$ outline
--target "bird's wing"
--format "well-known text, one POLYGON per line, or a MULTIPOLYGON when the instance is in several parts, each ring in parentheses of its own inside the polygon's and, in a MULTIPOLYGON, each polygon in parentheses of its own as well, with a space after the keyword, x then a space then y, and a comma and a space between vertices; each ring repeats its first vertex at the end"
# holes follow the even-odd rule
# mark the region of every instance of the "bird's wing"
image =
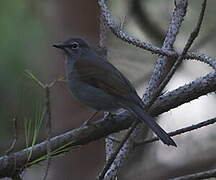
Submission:
POLYGON ((122 75, 120 71, 107 61, 100 59, 93 59, 95 60, 87 59, 81 59, 77 61, 76 61, 74 65, 74 69, 76 72, 79 79, 84 82, 96 88, 99 88, 105 92, 109 94, 128 99, 130 95, 136 93, 135 89, 134 88, 128 80, 122 75))

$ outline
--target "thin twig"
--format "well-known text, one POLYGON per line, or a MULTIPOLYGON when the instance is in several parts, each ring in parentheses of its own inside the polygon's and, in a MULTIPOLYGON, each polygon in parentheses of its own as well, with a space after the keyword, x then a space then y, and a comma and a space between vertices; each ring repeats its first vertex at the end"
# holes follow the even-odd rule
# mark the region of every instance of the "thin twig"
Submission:
POLYGON ((64 77, 63 79, 62 77, 54 80, 49 83, 45 84, 40 81, 31 71, 27 70, 26 69, 26 74, 43 89, 45 89, 45 98, 46 102, 45 102, 47 118, 46 124, 47 130, 47 164, 44 177, 43 176, 43 180, 46 180, 48 173, 51 162, 51 143, 50 145, 52 130, 52 124, 51 115, 50 98, 50 88, 54 86, 57 82, 59 82, 63 81, 64 77))
POLYGON ((124 137, 123 139, 117 148, 114 152, 110 157, 105 165, 103 169, 98 177, 99 180, 103 180, 104 177, 106 173, 115 159, 120 150, 123 146, 133 131, 136 127, 138 123, 138 121, 134 121, 133 125, 131 127, 124 137))
POLYGON ((159 96, 155 102, 150 109, 149 112, 151 115, 156 116, 159 114, 166 112, 183 104, 199 98, 200 96, 208 94, 210 88, 212 91, 216 85, 214 78, 216 78, 216 72, 212 72, 203 77, 198 78, 189 83, 186 84, 166 93, 159 96))
POLYGON ((206 64, 207 64, 215 70, 216 70, 216 59, 210 57, 205 54, 196 52, 197 53, 192 52, 188 52, 185 56, 185 59, 192 60, 194 59, 206 64))
POLYGON ((45 89, 46 96, 45 94, 46 99, 45 106, 46 104, 46 109, 47 119, 46 123, 47 131, 47 165, 45 170, 45 174, 44 175, 43 180, 46 180, 51 162, 51 146, 50 141, 52 133, 52 123, 51 114, 50 97, 50 87, 47 85, 45 89))
POLYGON ((160 48, 152 45, 152 44, 145 42, 140 41, 139 39, 132 36, 123 31, 119 25, 115 22, 113 17, 112 16, 112 15, 108 9, 106 2, 108 0, 98 0, 98 3, 100 7, 101 14, 103 15, 104 21, 106 24, 115 35, 122 40, 128 43, 141 48, 152 52, 158 54, 165 55, 167 54, 160 50, 162 49, 160 48))
MULTIPOLYGON (((212 118, 212 119, 207 120, 200 123, 183 128, 173 131, 167 134, 171 135, 169 136, 174 136, 189 132, 203 127, 208 126, 212 124, 216 123, 216 118, 212 118)), ((135 146, 139 146, 143 145, 157 141, 159 141, 159 138, 155 137, 153 138, 152 138, 148 140, 142 141, 144 142, 139 142, 135 143, 135 146)))
POLYGON ((30 70, 26 69, 25 72, 27 76, 31 79, 42 88, 44 88, 44 84, 33 74, 30 70))
POLYGON ((205 34, 202 38, 201 36, 200 40, 190 49, 194 51, 194 50, 196 51, 207 45, 208 43, 213 42, 214 42, 214 41, 216 37, 211 35, 214 34, 216 30, 215 26, 212 27, 214 28, 210 28, 212 29, 207 31, 207 33, 205 30, 205 34))
MULTIPOLYGON (((70 142, 72 146, 76 146, 86 144, 93 141, 100 139, 108 135, 121 130, 126 129, 130 126, 133 121, 133 119, 127 112, 123 112, 111 117, 106 117, 106 119, 95 122, 93 122, 94 126, 84 126, 67 132, 57 136, 51 138, 51 149, 52 151, 70 142)), ((184 103, 190 101, 208 93, 216 91, 216 73, 210 73, 204 77, 194 81, 193 82, 181 87, 176 90, 172 91, 167 94, 162 95, 162 98, 158 98, 158 99, 152 107, 151 112, 154 116, 158 115, 184 103), (180 103, 177 102, 181 99, 180 103)), ((14 171, 14 165, 18 169, 23 167, 23 165, 27 162, 29 153, 32 152, 32 155, 30 160, 31 162, 47 154, 47 141, 43 141, 42 143, 36 144, 32 147, 26 148, 19 151, 15 153, 12 153, 7 156, 0 156, 0 178, 7 177, 14 171)))
MULTIPOLYGON (((116 36, 124 41, 134 45, 137 47, 144 49, 151 52, 155 54, 162 55, 174 58, 174 59, 179 58, 177 57, 181 55, 172 49, 164 49, 153 45, 149 43, 143 42, 136 38, 128 34, 121 29, 114 20, 110 12, 109 11, 107 6, 105 2, 107 0, 98 0, 98 3, 102 12, 104 19, 104 21, 110 29, 116 36)), ((196 59, 201 61, 204 62, 210 61, 210 64, 214 62, 216 62, 216 59, 204 54, 196 52, 188 52, 187 54, 186 52, 185 58, 190 59, 196 59)))
POLYGON ((18 133, 17 122, 17 118, 15 115, 15 118, 14 116, 12 120, 13 124, 13 140, 10 147, 9 148, 6 152, 7 156, 8 155, 14 150, 18 137, 18 133))
POLYGON ((168 179, 171 180, 196 180, 200 179, 198 180, 213 178, 211 177, 216 177, 216 169, 212 169, 212 170, 205 171, 197 173, 192 174, 179 177, 175 178, 168 179))

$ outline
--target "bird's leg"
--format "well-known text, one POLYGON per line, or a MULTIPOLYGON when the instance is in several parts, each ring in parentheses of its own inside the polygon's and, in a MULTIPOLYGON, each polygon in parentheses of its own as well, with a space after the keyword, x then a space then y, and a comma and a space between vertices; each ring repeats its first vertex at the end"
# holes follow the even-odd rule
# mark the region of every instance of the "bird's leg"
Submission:
POLYGON ((109 117, 107 116, 112 115, 110 112, 104 111, 104 118, 109 117))
POLYGON ((83 126, 87 125, 91 125, 90 121, 93 119, 94 119, 94 117, 100 112, 98 111, 94 112, 83 124, 83 126))

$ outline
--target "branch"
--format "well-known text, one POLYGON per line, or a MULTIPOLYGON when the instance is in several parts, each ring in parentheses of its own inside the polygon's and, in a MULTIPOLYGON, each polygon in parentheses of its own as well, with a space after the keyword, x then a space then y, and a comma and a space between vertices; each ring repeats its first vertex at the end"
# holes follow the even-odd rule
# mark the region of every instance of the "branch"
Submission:
MULTIPOLYGON (((198 24, 188 41, 184 49, 182 54, 179 56, 176 64, 165 80, 162 84, 159 89, 156 87, 160 84, 167 72, 167 66, 170 62, 166 56, 160 56, 157 61, 154 71, 154 73, 152 77, 148 87, 148 91, 144 94, 145 100, 144 102, 146 106, 145 110, 150 108, 159 94, 163 89, 166 85, 174 73, 176 69, 183 59, 198 33, 202 21, 203 15, 200 15, 201 18, 199 18, 198 24), (155 89, 159 90, 154 91, 155 89)), ((187 4, 187 0, 178 0, 180 1, 175 1, 176 5, 168 31, 167 35, 164 42, 162 49, 172 50, 175 40, 184 17, 186 13, 187 4)), ((113 33, 122 40, 137 46, 139 46, 141 42, 135 38, 125 33, 121 28, 116 25, 113 18, 106 5, 105 0, 98 0, 101 9, 101 13, 104 17, 106 23, 113 33)), ((109 170, 113 175, 118 171, 116 170, 124 161, 124 159, 131 150, 130 145, 132 144, 128 143, 128 147, 124 148, 120 151, 118 156, 113 164, 115 165, 109 170)), ((144 47, 147 51, 150 47, 154 47, 148 44, 143 42, 144 47)), ((201 14, 204 13, 205 8, 204 5, 201 14)), ((122 146, 125 143, 121 143, 122 146)), ((132 142, 131 140, 127 142, 132 142)), ((128 131, 131 132, 133 131, 128 131)), ((129 138, 128 134, 127 135, 129 138)), ((106 173, 101 173, 104 174, 106 173)))
POLYGON ((216 69, 216 59, 212 58, 205 54, 196 52, 197 53, 193 52, 189 52, 185 55, 185 59, 195 59, 199 61, 207 64, 213 68, 215 71, 216 69))
MULTIPOLYGON (((133 128, 125 135, 129 138, 124 138, 124 142, 120 144, 119 153, 116 158, 108 172, 106 178, 109 176, 108 180, 109 179, 117 174, 117 170, 124 164, 127 159, 133 148, 134 140, 136 138, 140 131, 144 131, 145 132, 146 127, 140 126, 133 126, 133 128)), ((187 3, 187 1, 183 0, 184 1, 179 1, 179 3, 177 3, 176 7, 173 12, 173 14, 169 28, 162 49, 172 49, 172 47, 177 35, 181 24, 186 13, 187 3)), ((168 57, 164 56, 158 58, 152 77, 147 90, 145 94, 144 93, 145 101, 144 99, 145 107, 146 112, 152 104, 149 104, 154 97, 152 96, 151 92, 153 92, 156 87, 160 84, 160 80, 162 79, 165 67, 166 63, 165 59, 168 57)))
MULTIPOLYGON (((122 113, 118 115, 118 119, 116 116, 112 116, 112 118, 108 117, 104 120, 98 121, 89 126, 84 126, 70 131, 54 137, 50 139, 50 148, 51 152, 59 148, 68 144, 70 148, 71 147, 86 144, 95 140, 105 137, 110 134, 125 129, 129 127, 132 121, 131 116, 129 119, 128 113, 122 113)), ((29 167, 32 162, 43 156, 47 155, 47 146, 48 142, 46 140, 32 147, 27 148, 15 153, 11 153, 11 154, 0 157, 0 178, 6 177, 10 177, 13 172, 18 169, 23 168, 23 165, 27 165, 24 167, 29 167), (28 156, 31 151, 31 158, 28 156)))
POLYGON ((134 37, 125 32, 124 31, 121 27, 117 24, 112 16, 112 15, 108 9, 106 2, 108 0, 97 0, 100 7, 100 10, 102 15, 104 19, 104 23, 108 26, 113 33, 115 35, 122 40, 137 47, 139 47, 146 50, 150 51, 156 54, 165 55, 163 56, 168 56, 169 53, 173 55, 174 52, 172 51, 161 50, 161 48, 155 46, 149 43, 145 42, 142 41, 137 38, 134 37))
MULTIPOLYGON (((199 18, 196 26, 192 33, 191 33, 189 38, 183 50, 181 55, 178 57, 173 66, 169 72, 166 76, 165 78, 159 86, 153 93, 151 90, 153 97, 149 103, 148 106, 151 106, 162 91, 170 80, 176 71, 179 66, 182 62, 184 58, 184 57, 189 49, 193 43, 196 37, 198 36, 203 19, 205 10, 206 8, 206 4, 207 0, 204 0, 202 5, 202 9, 200 13, 200 17, 199 18)), ((156 78, 162 77, 158 75, 157 74, 156 78)), ((161 65, 158 67, 162 67, 161 66, 162 61, 159 65, 161 65)), ((164 57, 162 60, 164 61, 164 57)), ((158 72, 160 72, 159 70, 158 72)))
MULTIPOLYGON (((216 123, 216 118, 212 118, 214 119, 211 119, 204 121, 200 123, 198 123, 194 125, 179 129, 172 132, 168 133, 170 136, 174 136, 182 134, 188 132, 198 129, 203 127, 208 126, 212 124, 216 123)), ((139 146, 143 145, 157 141, 159 141, 159 138, 155 137, 148 140, 144 140, 146 141, 136 143, 135 146, 139 146)))
MULTIPOLYGON (((160 55, 162 55, 174 58, 174 59, 179 58, 177 57, 181 55, 172 49, 163 49, 146 42, 144 42, 128 34, 121 29, 114 20, 114 19, 109 11, 106 3, 104 2, 107 0, 97 0, 100 7, 100 9, 104 18, 104 22, 116 36, 126 42, 135 46, 146 50, 151 52, 152 53, 160 55)), ((204 54, 195 52, 188 52, 185 56, 186 59, 196 59, 200 61, 204 62, 208 64, 214 64, 216 63, 216 59, 204 54), (207 62, 210 61, 209 63, 207 62)))
MULTIPOLYGON (((213 92, 215 88, 216 82, 215 77, 216 79, 216 73, 210 73, 204 77, 196 79, 190 83, 178 88, 177 89, 160 96, 153 106, 152 107, 149 112, 153 115, 155 116, 171 109, 179 106, 185 102, 189 102, 193 99, 195 99, 201 96, 201 94, 203 95, 207 94, 209 90, 213 92), (170 102, 170 99, 172 99, 172 102, 170 102)), ((112 168, 112 171, 117 172, 117 170, 116 170, 112 168)), ((115 161, 115 165, 119 164, 119 163, 115 161)), ((120 147, 124 144, 121 143, 119 147, 120 147)), ((124 148, 126 148, 126 145, 124 145, 124 148)), ((107 174, 110 175, 109 173, 110 169, 107 174)), ((107 165, 105 168, 107 169, 107 165)), ((102 176, 101 174, 100 179, 102 176)))
MULTIPOLYGON (((102 120, 93 123, 89 126, 84 126, 70 131, 54 137, 50 139, 50 146, 51 152, 67 144, 74 146, 83 145, 102 138, 108 135, 130 127, 131 123, 135 121, 132 116, 127 112, 122 112, 116 115, 109 116, 102 120)), ((167 93, 159 97, 155 103, 150 110, 150 113, 155 116, 168 111, 173 108, 182 104, 190 101, 208 93, 216 91, 216 73, 211 73, 203 77, 198 79, 192 82, 173 91, 167 93)), ((13 172, 18 169, 23 167, 24 164, 28 164, 28 155, 31 151, 32 154, 29 162, 31 162, 46 155, 47 151, 47 140, 32 147, 24 149, 15 153, 10 153, 12 154, 0 157, 0 178, 6 177, 10 177, 13 172)))
MULTIPOLYGON (((125 143, 128 139, 131 134, 136 126, 137 126, 138 122, 136 121, 134 121, 133 124, 130 129, 124 137, 123 140, 122 140, 117 148, 111 155, 107 161, 104 167, 98 177, 98 180, 103 180, 103 179, 106 173, 106 179, 110 178, 110 180, 113 176, 113 174, 116 174, 117 170, 117 168, 116 170, 114 166, 114 172, 112 169, 111 173, 108 172, 109 168, 111 169, 113 168, 110 168, 112 164, 116 158, 120 150, 121 150, 125 143)), ((117 167, 118 166, 120 165, 119 161, 117 161, 118 163, 117 167)), ((123 158, 122 156, 121 158, 123 158)))
POLYGON ((52 133, 52 118, 51 114, 50 97, 50 89, 49 85, 46 85, 45 90, 45 94, 46 94, 45 98, 46 102, 45 102, 47 118, 46 120, 47 136, 47 165, 45 170, 45 174, 44 175, 43 180, 46 180, 51 163, 51 155, 50 140, 52 133))
POLYGON ((214 73, 216 72, 210 73, 203 77, 197 79, 191 82, 172 91, 166 93, 158 97, 154 104, 152 106, 149 111, 150 114, 154 116, 168 111, 192 100, 199 98, 200 96, 208 94, 210 92, 214 92, 215 87, 213 86, 216 86, 216 82, 215 77, 216 79, 216 73, 214 73))
POLYGON ((17 116, 13 117, 12 122, 13 120, 13 132, 14 130, 13 135, 13 140, 9 148, 6 152, 7 156, 9 154, 13 151, 15 146, 17 142, 18 137, 17 122, 17 117, 15 117, 17 116))
POLYGON ((188 175, 175 178, 168 179, 171 180, 192 180, 205 179, 213 177, 216 177, 216 169, 212 169, 212 170, 205 171, 198 173, 196 173, 188 175))
MULTIPOLYGON (((171 58, 171 59, 166 56, 159 56, 157 60, 156 59, 156 64, 151 78, 148 85, 148 88, 144 95, 144 103, 146 104, 147 108, 147 109, 151 107, 155 100, 158 96, 161 91, 162 91, 163 87, 159 88, 157 88, 161 86, 161 83, 166 76, 175 61, 174 62, 174 58, 171 58)), ((187 10, 187 4, 188 6, 187 0, 176 0, 175 3, 175 7, 168 30, 168 31, 163 44, 162 49, 171 50, 173 49, 173 46, 180 28, 187 10)), ((165 82, 164 83, 165 86, 167 84, 169 80, 165 82)))
MULTIPOLYGON (((161 52, 159 48, 150 44, 150 43, 143 42, 136 38, 132 36, 131 36, 125 32, 123 30, 114 20, 112 16, 112 15, 108 9, 106 2, 108 0, 97 0, 100 7, 101 14, 103 17, 106 24, 115 35, 122 40, 131 44, 138 47, 142 48, 146 50, 152 51, 154 48, 154 50, 156 54, 161 54, 158 52, 161 52)), ((164 53, 163 55, 165 55, 164 53)))

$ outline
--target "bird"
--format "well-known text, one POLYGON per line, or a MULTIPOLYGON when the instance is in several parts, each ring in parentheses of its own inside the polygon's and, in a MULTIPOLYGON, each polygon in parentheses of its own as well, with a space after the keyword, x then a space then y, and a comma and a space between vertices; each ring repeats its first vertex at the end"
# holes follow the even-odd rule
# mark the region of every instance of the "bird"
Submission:
POLYGON ((77 99, 82 103, 98 111, 113 112, 121 108, 122 108, 130 112, 134 117, 148 126, 158 137, 164 144, 173 146, 177 146, 173 139, 157 124, 154 118, 144 111, 144 106, 143 102, 137 93, 135 89, 129 80, 113 65, 103 57, 96 52, 83 38, 75 37, 70 37, 63 41, 53 44, 53 47, 58 48, 62 50, 65 57, 65 68, 67 81, 69 89, 73 96, 77 99))

